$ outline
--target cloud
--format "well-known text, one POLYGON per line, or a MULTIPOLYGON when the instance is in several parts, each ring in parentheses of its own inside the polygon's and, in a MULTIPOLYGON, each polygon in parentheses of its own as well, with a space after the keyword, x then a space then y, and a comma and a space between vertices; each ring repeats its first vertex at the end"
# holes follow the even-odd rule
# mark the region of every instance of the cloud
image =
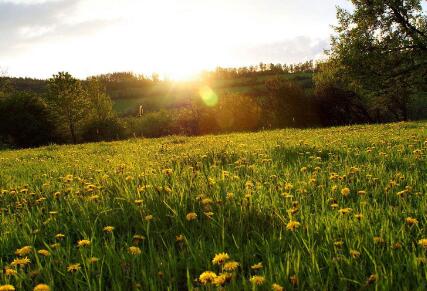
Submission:
POLYGON ((299 37, 292 38, 277 42, 263 44, 244 47, 240 47, 235 53, 238 58, 243 62, 248 64, 253 63, 253 60, 258 60, 270 63, 292 63, 321 58, 325 49, 329 48, 329 38, 314 39, 306 36, 297 36, 299 37))

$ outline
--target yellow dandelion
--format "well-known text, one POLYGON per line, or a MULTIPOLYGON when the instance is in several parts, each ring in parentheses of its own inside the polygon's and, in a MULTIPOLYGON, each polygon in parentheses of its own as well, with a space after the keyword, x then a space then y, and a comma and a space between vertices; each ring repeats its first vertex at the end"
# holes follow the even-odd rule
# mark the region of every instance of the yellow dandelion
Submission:
POLYGON ((33 291, 50 291, 50 287, 48 285, 44 284, 38 284, 38 285, 34 287, 33 291))
POLYGON ((255 275, 250 278, 250 282, 254 285, 255 285, 259 286, 264 284, 265 282, 265 277, 263 276, 255 275))
POLYGON ((141 206, 143 204, 143 200, 135 200, 134 202, 137 206, 141 206))
POLYGON ((11 264, 11 266, 20 266, 22 267, 27 265, 32 261, 26 257, 24 258, 18 259, 14 259, 11 264))
POLYGON ((213 282, 217 276, 214 272, 210 271, 204 271, 199 277, 199 281, 204 285, 211 283, 213 283, 213 282))
POLYGON ((153 219, 153 215, 147 215, 146 217, 145 215, 145 220, 148 221, 154 220, 153 219))
POLYGON ((368 279, 368 284, 371 284, 377 281, 378 280, 378 276, 376 274, 372 274, 368 279))
POLYGON ((42 249, 40 250, 38 250, 37 253, 41 255, 46 257, 49 256, 50 256, 50 252, 48 250, 42 249))
POLYGON ((350 250, 350 256, 353 258, 357 258, 361 255, 359 251, 355 250, 350 250))
POLYGON ((61 240, 65 238, 65 235, 61 233, 59 233, 55 235, 55 237, 56 239, 61 240))
POLYGON ((252 265, 251 268, 253 270, 259 270, 263 268, 263 266, 262 262, 259 262, 259 263, 252 265))
POLYGON ((292 220, 286 225, 288 226, 286 226, 288 230, 294 231, 298 228, 300 227, 300 222, 296 221, 292 221, 292 220))
POLYGON ((340 214, 344 215, 349 213, 353 210, 350 208, 341 208, 339 211, 340 214))
POLYGON ((132 239, 132 243, 134 244, 138 244, 145 240, 145 237, 143 235, 135 234, 132 239))
POLYGON ((15 253, 17 255, 21 257, 26 256, 30 254, 32 250, 32 247, 30 246, 25 246, 21 248, 16 250, 15 253))
POLYGON ((68 272, 73 273, 78 271, 82 268, 81 267, 80 263, 74 263, 76 264, 72 264, 68 265, 67 270, 68 272))
POLYGON ((363 214, 362 214, 358 213, 360 214, 355 214, 355 218, 360 221, 361 220, 363 219, 363 214))
POLYGON ((228 271, 234 271, 239 267, 239 263, 235 261, 231 261, 226 263, 225 263, 223 267, 223 270, 228 271))
POLYGON ((197 218, 197 214, 193 212, 191 212, 186 215, 186 219, 189 221, 196 220, 197 218))
POLYGON ((272 285, 272 290, 275 291, 284 291, 284 287, 283 287, 280 285, 276 283, 275 283, 273 284, 272 285))
POLYGON ((107 226, 103 228, 103 231, 106 233, 112 233, 114 229, 114 227, 112 226, 107 226))
POLYGON ((374 242, 374 243, 379 244, 384 244, 385 242, 386 241, 382 238, 377 236, 373 238, 374 242))
POLYGON ((132 255, 137 256, 135 255, 140 255, 142 252, 140 248, 138 247, 132 246, 128 248, 128 252, 132 255))
POLYGON ((92 257, 87 260, 88 264, 94 264, 98 262, 99 260, 100 259, 96 257, 92 257))
POLYGON ((414 225, 418 224, 418 220, 416 218, 408 217, 405 219, 407 225, 411 226, 414 225))
POLYGON ((422 247, 427 249, 427 238, 422 238, 424 239, 420 239, 418 242, 418 244, 422 247))
POLYGON ((212 261, 213 264, 216 264, 221 265, 222 264, 230 258, 228 254, 226 253, 220 253, 215 255, 212 261))
POLYGON ((17 271, 14 269, 10 268, 6 268, 4 271, 4 274, 7 276, 12 276, 17 274, 17 271))
POLYGON ((80 247, 83 247, 90 246, 91 242, 90 240, 85 240, 86 239, 82 240, 79 240, 77 244, 79 248, 80 247))
POLYGON ((341 191, 341 195, 344 197, 348 197, 350 193, 350 189, 347 187, 343 188, 341 191))
POLYGON ((366 195, 366 191, 362 190, 361 190, 356 193, 360 196, 362 196, 366 195))
POLYGON ((181 235, 176 236, 176 241, 179 242, 185 241, 183 240, 185 239, 184 235, 181 234, 181 235))
POLYGON ((0 285, 0 291, 14 291, 15 289, 16 288, 12 285, 8 284, 4 285, 0 285))
POLYGON ((217 286, 222 286, 226 283, 231 280, 232 276, 231 274, 227 273, 223 273, 217 276, 213 279, 213 284, 215 284, 217 286))
POLYGON ((335 243, 334 241, 334 246, 338 248, 341 248, 344 244, 344 242, 342 241, 336 241, 335 243))

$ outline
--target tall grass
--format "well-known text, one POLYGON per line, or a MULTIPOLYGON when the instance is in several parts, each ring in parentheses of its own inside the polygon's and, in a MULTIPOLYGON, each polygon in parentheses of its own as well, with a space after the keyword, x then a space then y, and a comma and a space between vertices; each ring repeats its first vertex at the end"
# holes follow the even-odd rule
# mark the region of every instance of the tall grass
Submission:
POLYGON ((0 285, 11 284, 18 290, 30 290, 40 283, 48 284, 52 290, 182 290, 199 288, 211 290, 222 284, 228 290, 272 290, 272 283, 276 289, 323 290, 351 290, 369 288, 384 290, 426 290, 427 284, 427 223, 427 122, 308 130, 288 130, 191 138, 173 137, 151 140, 145 139, 62 147, 54 146, 31 150, 0 152, 0 265, 4 270, 0 276, 0 285), (228 271, 225 282, 201 280, 200 275, 207 270, 219 276, 225 265, 212 262, 214 256, 223 252, 240 265, 233 271, 228 271), (29 251, 21 250, 22 257, 27 257, 32 262, 22 267, 12 266, 12 261, 20 256, 14 252, 25 246, 31 246, 29 251), (78 247, 79 240, 90 240, 90 245, 78 247), (80 264, 76 272, 68 271, 71 264, 80 264), (48 250, 49 256, 41 255, 40 250, 48 250))

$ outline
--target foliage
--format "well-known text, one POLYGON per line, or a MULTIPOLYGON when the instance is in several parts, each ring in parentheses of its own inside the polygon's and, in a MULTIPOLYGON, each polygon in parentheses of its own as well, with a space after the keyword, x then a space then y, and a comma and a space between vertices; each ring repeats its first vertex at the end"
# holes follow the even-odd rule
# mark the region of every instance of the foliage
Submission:
POLYGON ((0 143, 2 138, 4 142, 10 145, 18 147, 33 147, 59 141, 58 140, 55 133, 55 123, 45 102, 39 97, 30 93, 15 93, 4 99, 0 100, 0 143))
MULTIPOLYGON (((344 85, 344 89, 354 91, 370 99, 369 102, 374 104, 374 111, 382 107, 386 107, 386 114, 391 113, 396 120, 408 119, 409 115, 408 108, 413 95, 426 90, 427 78, 427 19, 422 9, 420 0, 353 0, 354 9, 350 12, 339 8, 337 14, 338 24, 335 28, 336 34, 332 39, 332 47, 329 53, 331 67, 335 67, 332 72, 340 85, 344 85)), ((324 72, 320 74, 330 74, 331 71, 324 72)))
POLYGON ((61 72, 52 77, 48 82, 48 92, 46 96, 46 99, 50 107, 56 115, 58 126, 65 125, 68 131, 70 137, 73 143, 76 143, 78 138, 78 131, 83 121, 87 119, 90 111, 90 103, 88 99, 87 92, 84 90, 80 81, 74 78, 69 73, 61 72))
POLYGON ((31 290, 39 283, 47 284, 53 290, 213 290, 221 287, 228 290, 271 290, 274 284, 275 290, 316 290, 320 288, 327 290, 426 290, 427 206, 427 123, 420 122, 305 130, 290 129, 255 133, 197 137, 171 137, 152 140, 144 139, 73 146, 52 146, 32 150, 0 152, 0 205, 2 222, 0 226, 0 283, 13 285, 20 290, 31 290))

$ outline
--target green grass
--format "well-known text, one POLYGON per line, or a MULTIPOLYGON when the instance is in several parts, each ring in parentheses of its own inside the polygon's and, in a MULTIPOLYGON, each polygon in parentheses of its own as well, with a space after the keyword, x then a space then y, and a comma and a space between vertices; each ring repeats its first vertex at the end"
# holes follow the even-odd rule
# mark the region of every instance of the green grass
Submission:
POLYGON ((160 290, 215 289, 215 286, 203 286, 198 279, 201 273, 210 270, 219 274, 221 267, 212 263, 215 254, 225 252, 240 265, 225 286, 226 290, 270 290, 274 282, 289 290, 356 290, 361 289, 398 290, 425 290, 427 286, 427 248, 420 244, 421 239, 427 238, 427 162, 427 122, 305 130, 286 130, 190 138, 172 137, 153 140, 145 139, 71 146, 53 146, 37 149, 0 152, 0 267, 16 269, 17 275, 0 274, 0 284, 12 284, 18 290, 31 290, 38 283, 46 283, 54 290, 160 290), (15 268, 11 266, 16 250, 24 246, 32 246, 31 250, 26 256, 32 261, 27 266, 15 268), (130 255, 128 247, 138 244, 132 239, 136 233, 146 238, 139 245, 141 255, 130 255), (263 285, 255 288, 248 279, 257 274, 266 278, 263 285), (82 268, 74 273, 68 272, 67 267, 78 262, 82 268), (89 246, 78 248, 77 242, 83 239, 91 240, 89 246), (301 225, 293 231, 287 228, 290 221, 297 221, 301 225), (192 211, 198 215, 196 220, 188 221, 185 216, 192 211), (418 223, 410 226, 405 222, 408 217, 416 218, 418 223), (36 252, 42 249, 49 250, 50 256, 45 257, 36 252), (112 234, 103 232, 104 226, 114 226, 112 234), (251 266, 261 261, 263 269, 253 270, 251 266), (341 190, 348 187, 351 191, 347 197, 341 194, 341 190), (92 256, 100 259, 94 265, 87 262, 92 256), (339 209, 352 208, 349 214, 340 214, 339 209), (59 232, 66 237, 61 240, 54 238, 59 232), (359 222, 355 214, 363 214, 359 222), (176 241, 179 234, 185 239, 176 241))

